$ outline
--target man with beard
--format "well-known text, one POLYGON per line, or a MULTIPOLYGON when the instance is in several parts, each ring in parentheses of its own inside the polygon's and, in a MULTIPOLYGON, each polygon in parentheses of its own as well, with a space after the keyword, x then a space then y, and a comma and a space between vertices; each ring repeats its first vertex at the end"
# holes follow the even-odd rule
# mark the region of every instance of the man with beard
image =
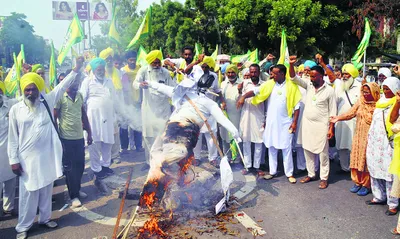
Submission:
MULTIPOLYGON (((262 144, 263 140, 263 134, 265 122, 265 106, 264 101, 257 105, 254 105, 251 103, 252 99, 245 99, 243 107, 241 111, 240 126, 240 132, 243 142, 243 147, 244 161, 246 168, 254 168, 259 176, 263 176, 266 174, 260 169, 261 159, 263 152, 263 148, 262 144), (251 158, 251 144, 254 143, 254 153, 253 164, 251 158)), ((259 73, 260 75, 259 67, 256 65, 251 65, 249 71, 252 78, 244 80, 242 85, 239 87, 242 88, 242 96, 249 92, 253 91, 257 87, 259 87, 265 82, 260 79, 259 73)), ((246 169, 242 170, 242 174, 246 174, 248 173, 246 169)))
MULTIPOLYGON (((342 68, 342 78, 341 89, 335 88, 337 99, 338 115, 341 115, 349 111, 354 104, 359 100, 360 94, 361 83, 354 79, 359 76, 358 70, 355 68, 353 64, 345 64, 342 68)), ((356 118, 346 121, 341 121, 337 123, 335 127, 336 147, 339 152, 339 156, 340 164, 342 172, 350 172, 350 155, 352 144, 353 135, 355 131, 356 123, 356 118)))
POLYGON ((315 66, 310 69, 310 80, 305 80, 296 76, 294 65, 297 60, 297 56, 290 56, 289 60, 290 64, 290 74, 291 80, 306 90, 305 108, 303 114, 301 130, 301 136, 306 160, 306 164, 308 175, 299 182, 306 183, 316 179, 315 168, 315 156, 319 154, 320 160, 320 180, 319 188, 324 189, 328 187, 329 167, 329 147, 328 140, 332 138, 334 134, 334 125, 329 123, 330 116, 336 116, 337 107, 335 93, 333 88, 327 85, 323 78, 324 74, 323 68, 319 66, 315 66))
MULTIPOLYGON (((240 96, 239 92, 238 87, 241 83, 241 81, 238 77, 238 68, 233 64, 229 64, 226 69, 226 79, 221 84, 222 95, 225 101, 222 105, 222 110, 225 110, 229 119, 233 123, 236 128, 239 128, 240 119, 241 113, 241 109, 236 109, 236 104, 237 100, 240 96)), ((223 149, 226 153, 229 149, 230 143, 232 139, 229 135, 228 131, 221 127, 220 132, 223 143, 223 149)), ((229 160, 233 160, 231 152, 227 155, 229 160)))
POLYGON ((143 97, 141 106, 142 120, 142 128, 143 140, 145 144, 145 155, 147 164, 150 164, 150 150, 157 136, 161 135, 165 127, 167 121, 172 112, 168 97, 148 87, 148 82, 156 82, 170 86, 175 86, 167 69, 161 67, 162 52, 158 50, 153 50, 147 54, 146 60, 149 65, 141 68, 138 73, 133 85, 134 89, 140 89, 143 97))
MULTIPOLYGON (((286 81, 286 66, 279 64, 272 68, 271 75, 272 80, 266 82, 260 86, 242 96, 238 102, 238 107, 242 106, 246 98, 253 97, 252 102, 255 105, 267 101, 266 123, 263 135, 263 142, 268 149, 268 153, 270 174, 263 177, 266 179, 271 179, 277 175, 278 157, 278 150, 282 150, 285 175, 288 179, 290 183, 296 183, 296 180, 293 176, 293 169, 292 146, 293 133, 297 130, 297 122, 299 114, 299 108, 298 104, 302 97, 298 86, 290 81, 286 81)), ((252 69, 250 67, 250 73, 252 78, 256 76, 251 73, 252 69)), ((255 66, 259 72, 259 69, 254 64, 253 70, 255 66)))
POLYGON ((135 114, 135 118, 137 122, 137 128, 131 128, 126 125, 122 125, 120 129, 121 153, 123 154, 127 153, 128 146, 130 145, 131 151, 135 145, 136 152, 143 152, 144 150, 142 146, 141 118, 141 99, 142 101, 141 93, 139 89, 134 89, 132 84, 136 77, 139 69, 136 64, 137 56, 137 52, 133 51, 127 51, 125 57, 127 64, 121 69, 122 75, 122 80, 124 100, 127 107, 132 107, 135 114))
POLYGON ((187 46, 182 49, 182 57, 177 59, 174 59, 168 58, 164 60, 164 64, 173 68, 179 71, 175 73, 176 79, 175 81, 178 83, 182 81, 183 79, 183 74, 180 74, 180 72, 185 73, 190 73, 194 65, 200 64, 199 63, 203 60, 200 56, 197 61, 194 61, 194 48, 192 47, 187 46))
MULTIPOLYGON (((120 103, 118 104, 123 104, 123 96, 121 78, 121 74, 118 68, 115 67, 114 56, 114 50, 109 47, 100 52, 99 57, 106 61, 105 75, 107 79, 111 79, 114 86, 116 99, 120 103)), ((111 150, 111 161, 117 164, 121 163, 120 154, 120 141, 119 128, 118 124, 122 121, 117 114, 116 116, 116 120, 114 124, 114 143, 111 150)))
POLYGON ((23 93, 23 100, 13 106, 10 111, 9 118, 9 127, 8 148, 9 162, 14 173, 20 177, 19 190, 19 212, 18 223, 16 227, 17 234, 17 238, 27 238, 27 232, 31 227, 37 214, 37 208, 39 208, 39 224, 43 225, 49 228, 53 228, 57 227, 57 223, 51 220, 51 211, 53 182, 58 178, 62 176, 62 146, 52 116, 52 110, 57 102, 61 99, 66 90, 75 81, 76 76, 83 64, 83 58, 78 58, 76 66, 70 74, 48 94, 43 95, 39 94, 45 89, 45 83, 41 76, 35 73, 28 73, 23 76, 20 81, 21 89, 23 93))
POLYGON ((93 143, 88 148, 91 168, 97 179, 102 179, 114 173, 112 169, 109 168, 111 164, 111 148, 114 143, 115 119, 115 114, 118 103, 113 83, 111 79, 105 77, 105 70, 106 62, 100 58, 95 58, 90 63, 92 73, 84 79, 80 90, 87 113, 92 132, 93 143))
POLYGON ((3 204, 1 208, 0 214, 15 214, 14 207, 15 192, 17 179, 15 174, 11 170, 7 153, 7 147, 9 124, 9 112, 11 107, 19 101, 12 99, 8 99, 5 95, 6 89, 4 83, 0 79, 0 198, 3 197, 3 204))

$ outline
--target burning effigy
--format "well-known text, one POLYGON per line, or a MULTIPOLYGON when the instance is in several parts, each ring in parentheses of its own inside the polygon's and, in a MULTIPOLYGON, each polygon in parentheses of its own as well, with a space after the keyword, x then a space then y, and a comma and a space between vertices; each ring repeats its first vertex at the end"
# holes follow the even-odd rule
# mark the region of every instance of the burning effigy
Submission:
MULTIPOLYGON (((205 91, 211 86, 213 78, 204 73, 199 66, 195 66, 191 74, 185 77, 185 79, 175 88, 154 82, 149 82, 147 86, 170 97, 175 108, 166 126, 163 135, 157 138, 150 151, 150 167, 148 175, 139 200, 139 206, 141 209, 154 210, 155 207, 160 207, 172 217, 172 212, 178 208, 180 204, 178 197, 174 197, 172 189, 181 188, 188 184, 191 180, 189 171, 194 160, 193 150, 196 145, 201 127, 206 123, 204 120, 211 116, 215 118, 218 123, 227 129, 236 140, 240 142, 239 132, 232 123, 227 119, 217 103, 205 96, 205 91)), ((164 233, 158 225, 158 220, 154 215, 150 215, 150 218, 138 232, 143 233, 156 234, 160 236, 164 233)), ((187 201, 192 201, 190 194, 186 194, 187 201)))

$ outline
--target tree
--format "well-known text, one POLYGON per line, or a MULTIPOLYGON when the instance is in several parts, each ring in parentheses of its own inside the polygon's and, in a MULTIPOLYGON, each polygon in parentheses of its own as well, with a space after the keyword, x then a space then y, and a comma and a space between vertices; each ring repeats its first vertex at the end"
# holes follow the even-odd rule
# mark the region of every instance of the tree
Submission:
POLYGON ((3 23, 3 26, 0 32, 0 42, 2 47, 1 51, 6 59, 6 64, 9 68, 13 63, 13 53, 18 54, 20 50, 20 45, 24 43, 25 57, 27 62, 32 64, 35 63, 43 63, 49 61, 50 57, 50 47, 42 37, 34 35, 34 31, 33 26, 29 24, 26 20, 26 16, 23 14, 13 12, 10 16, 6 17, 3 23))

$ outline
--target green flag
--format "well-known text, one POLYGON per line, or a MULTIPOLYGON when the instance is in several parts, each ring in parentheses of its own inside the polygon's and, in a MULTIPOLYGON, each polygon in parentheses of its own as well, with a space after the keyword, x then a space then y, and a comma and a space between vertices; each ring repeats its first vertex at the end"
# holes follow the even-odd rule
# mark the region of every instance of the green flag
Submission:
POLYGON ((239 55, 232 55, 231 57, 231 61, 234 65, 235 64, 242 62, 246 62, 249 58, 249 54, 250 55, 248 52, 247 54, 239 55))
POLYGON ((129 44, 128 43, 127 50, 128 50, 135 46, 141 38, 142 39, 147 36, 149 35, 151 31, 152 19, 152 7, 150 6, 147 10, 146 14, 136 34, 129 44))
POLYGON ((195 52, 194 52, 195 54, 194 59, 197 60, 199 55, 203 53, 203 50, 200 44, 199 43, 195 43, 195 52))
POLYGON ((141 46, 140 46, 138 51, 137 53, 137 57, 136 64, 142 66, 142 67, 148 65, 147 60, 146 62, 147 53, 143 47, 141 46))
POLYGON ((19 84, 21 68, 23 63, 25 63, 24 45, 22 43, 21 45, 21 49, 17 57, 15 57, 15 53, 13 53, 14 63, 11 69, 7 75, 4 81, 6 87, 6 91, 5 94, 10 97, 14 97, 18 91, 19 89, 19 84))
POLYGON ((354 55, 351 59, 352 64, 358 69, 361 69, 363 65, 364 64, 360 63, 361 60, 369 44, 369 42, 371 34, 371 30, 368 19, 366 17, 365 20, 365 30, 364 35, 359 46, 358 46, 357 50, 354 55))
POLYGON ((78 18, 77 14, 75 14, 66 34, 64 43, 62 47, 61 48, 57 61, 60 66, 63 62, 68 53, 69 53, 72 46, 80 42, 84 39, 84 35, 80 20, 78 18))
POLYGON ((258 48, 253 51, 251 52, 250 53, 247 61, 257 64, 259 63, 258 52, 258 48))
POLYGON ((217 60, 218 52, 218 45, 217 43, 215 51, 212 53, 211 57, 216 61, 217 60))
POLYGON ((120 36, 117 30, 116 22, 117 10, 116 6, 116 2, 117 1, 113 0, 112 7, 112 18, 108 35, 110 39, 116 43, 116 44, 120 44, 120 36))
POLYGON ((60 82, 57 82, 57 70, 55 57, 54 48, 53 42, 51 42, 51 53, 49 67, 49 79, 50 87, 54 87, 53 88, 60 82))
POLYGON ((280 53, 280 57, 278 61, 278 64, 283 64, 287 67, 289 67, 289 53, 286 39, 286 35, 284 30, 283 28, 281 38, 280 53))

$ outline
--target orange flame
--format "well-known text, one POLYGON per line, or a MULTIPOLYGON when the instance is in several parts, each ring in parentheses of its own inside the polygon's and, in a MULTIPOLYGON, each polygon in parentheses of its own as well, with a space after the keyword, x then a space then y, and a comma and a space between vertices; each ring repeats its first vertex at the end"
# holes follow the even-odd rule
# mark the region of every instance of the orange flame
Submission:
POLYGON ((145 222, 144 227, 139 229, 139 232, 142 233, 148 232, 150 234, 149 236, 155 235, 166 236, 166 233, 159 227, 158 222, 158 221, 155 216, 151 215, 151 218, 145 222))
POLYGON ((157 193, 153 192, 152 193, 146 194, 143 195, 141 199, 142 203, 140 204, 144 205, 143 204, 147 206, 149 210, 151 210, 154 202, 156 198, 155 195, 157 193))

